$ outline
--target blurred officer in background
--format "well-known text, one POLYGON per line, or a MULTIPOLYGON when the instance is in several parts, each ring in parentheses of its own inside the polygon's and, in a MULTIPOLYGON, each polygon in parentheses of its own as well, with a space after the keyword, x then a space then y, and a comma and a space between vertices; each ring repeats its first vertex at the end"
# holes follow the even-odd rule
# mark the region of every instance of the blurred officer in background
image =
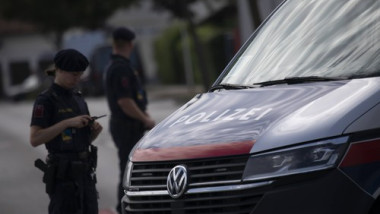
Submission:
POLYGON ((154 120, 150 117, 146 110, 147 104, 147 97, 137 73, 131 66, 130 58, 133 48, 133 42, 135 35, 132 31, 123 27, 121 27, 114 30, 113 35, 113 53, 111 57, 111 62, 105 74, 104 79, 105 90, 109 107, 111 112, 110 125, 110 131, 114 142, 118 150, 120 172, 117 211, 121 214, 121 200, 124 194, 122 185, 123 175, 130 152, 134 146, 144 134, 145 130, 153 128, 155 124, 154 120))
POLYGON ((71 214, 75 213, 88 214, 98 214, 98 194, 95 185, 96 181, 95 172, 97 156, 97 148, 90 143, 97 137, 102 130, 102 126, 91 118, 89 112, 88 107, 81 94, 73 88, 79 83, 81 76, 89 63, 85 56, 73 49, 66 49, 58 52, 54 59, 55 69, 47 72, 48 75, 54 76, 54 81, 50 88, 38 95, 35 102, 31 121, 30 136, 31 146, 36 147, 44 143, 48 151, 46 163, 39 159, 35 161, 35 165, 44 172, 43 180, 46 185, 46 191, 50 198, 49 209, 49 214, 71 214))

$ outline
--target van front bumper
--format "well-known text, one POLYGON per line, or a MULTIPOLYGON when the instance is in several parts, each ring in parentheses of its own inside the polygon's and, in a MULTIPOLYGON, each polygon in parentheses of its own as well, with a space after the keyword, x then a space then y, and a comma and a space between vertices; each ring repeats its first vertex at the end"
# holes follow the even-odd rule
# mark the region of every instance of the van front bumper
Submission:
POLYGON ((335 170, 313 176, 308 179, 293 177, 275 182, 271 188, 267 190, 260 201, 253 210, 252 214, 276 214, 280 213, 299 214, 335 214, 339 213, 352 214, 363 214, 368 213, 370 208, 374 201, 372 197, 365 192, 349 178, 336 168, 335 170))
POLYGON ((364 191, 355 183, 337 168, 332 170, 316 172, 311 174, 296 175, 280 178, 275 180, 252 183, 243 183, 235 185, 228 185, 208 187, 189 188, 183 196, 177 199, 171 198, 166 190, 150 191, 127 191, 122 201, 123 210, 128 210, 124 213, 179 214, 202 213, 239 214, 277 214, 281 213, 288 214, 335 214, 339 213, 352 214, 366 214, 375 200, 364 191))

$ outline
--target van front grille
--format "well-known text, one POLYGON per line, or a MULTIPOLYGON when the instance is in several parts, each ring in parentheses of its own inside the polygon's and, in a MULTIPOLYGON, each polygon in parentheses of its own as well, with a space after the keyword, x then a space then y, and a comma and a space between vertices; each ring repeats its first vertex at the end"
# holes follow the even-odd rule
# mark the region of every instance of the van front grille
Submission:
POLYGON ((191 160, 167 162, 150 162, 134 163, 131 173, 130 183, 130 187, 141 190, 166 190, 166 183, 167 177, 171 169, 177 165, 185 165, 188 169, 190 175, 189 179, 190 186, 207 185, 211 183, 219 183, 240 182, 247 161, 249 156, 245 155, 243 156, 226 157, 213 159, 191 160))
POLYGON ((210 214, 214 213, 225 214, 249 214, 261 198, 263 195, 249 189, 243 190, 228 191, 214 192, 208 192, 193 194, 186 194, 180 199, 174 199, 167 195, 156 196, 152 195, 140 196, 128 196, 125 201, 123 201, 125 209, 127 213, 136 214, 174 214, 178 213, 187 214, 210 214))
POLYGON ((123 206, 127 213, 140 214, 209 214, 213 213, 228 214, 249 214, 261 198, 263 194, 252 190, 256 184, 243 184, 241 180, 249 154, 242 156, 224 157, 218 158, 163 162, 137 162, 133 164, 130 174, 131 174, 130 183, 123 201, 123 206), (189 185, 187 190, 184 195, 177 199, 170 197, 166 189, 167 177, 171 169, 178 165, 182 165, 186 166, 189 176, 189 185))

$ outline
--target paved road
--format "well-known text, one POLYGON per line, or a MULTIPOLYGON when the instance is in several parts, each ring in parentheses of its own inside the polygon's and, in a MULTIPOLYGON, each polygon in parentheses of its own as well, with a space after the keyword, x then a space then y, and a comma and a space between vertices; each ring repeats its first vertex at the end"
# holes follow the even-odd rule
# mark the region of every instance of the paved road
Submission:
MULTIPOLYGON (((48 198, 44 190, 44 186, 42 182, 42 172, 33 166, 34 160, 38 158, 44 159, 46 155, 46 151, 43 145, 36 148, 31 147, 29 143, 29 126, 33 102, 29 101, 16 103, 0 102, 0 213, 5 214, 18 214, 22 213, 37 214, 47 213, 48 198)), ((94 143, 99 148, 98 167, 97 173, 98 177, 98 182, 97 186, 100 196, 99 207, 105 214, 107 209, 113 209, 116 203, 116 191, 118 179, 118 162, 116 150, 111 139, 108 129, 108 118, 103 118, 98 121, 103 125, 104 129, 98 138, 94 143)), ((171 99, 152 100, 149 106, 149 111, 154 119, 159 122, 176 110, 180 105, 171 99)), ((100 115, 105 114, 109 115, 109 111, 104 98, 86 98, 92 115, 100 115)))

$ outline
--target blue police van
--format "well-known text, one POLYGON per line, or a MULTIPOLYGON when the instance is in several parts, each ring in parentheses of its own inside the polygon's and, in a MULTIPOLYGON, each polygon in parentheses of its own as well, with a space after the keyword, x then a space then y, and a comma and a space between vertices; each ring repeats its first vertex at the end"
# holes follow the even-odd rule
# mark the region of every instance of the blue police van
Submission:
POLYGON ((380 214, 380 0, 288 0, 283 2, 248 40, 207 92, 197 95, 145 135, 130 154, 124 181, 125 195, 122 201, 124 213, 145 214, 280 214, 380 214))

